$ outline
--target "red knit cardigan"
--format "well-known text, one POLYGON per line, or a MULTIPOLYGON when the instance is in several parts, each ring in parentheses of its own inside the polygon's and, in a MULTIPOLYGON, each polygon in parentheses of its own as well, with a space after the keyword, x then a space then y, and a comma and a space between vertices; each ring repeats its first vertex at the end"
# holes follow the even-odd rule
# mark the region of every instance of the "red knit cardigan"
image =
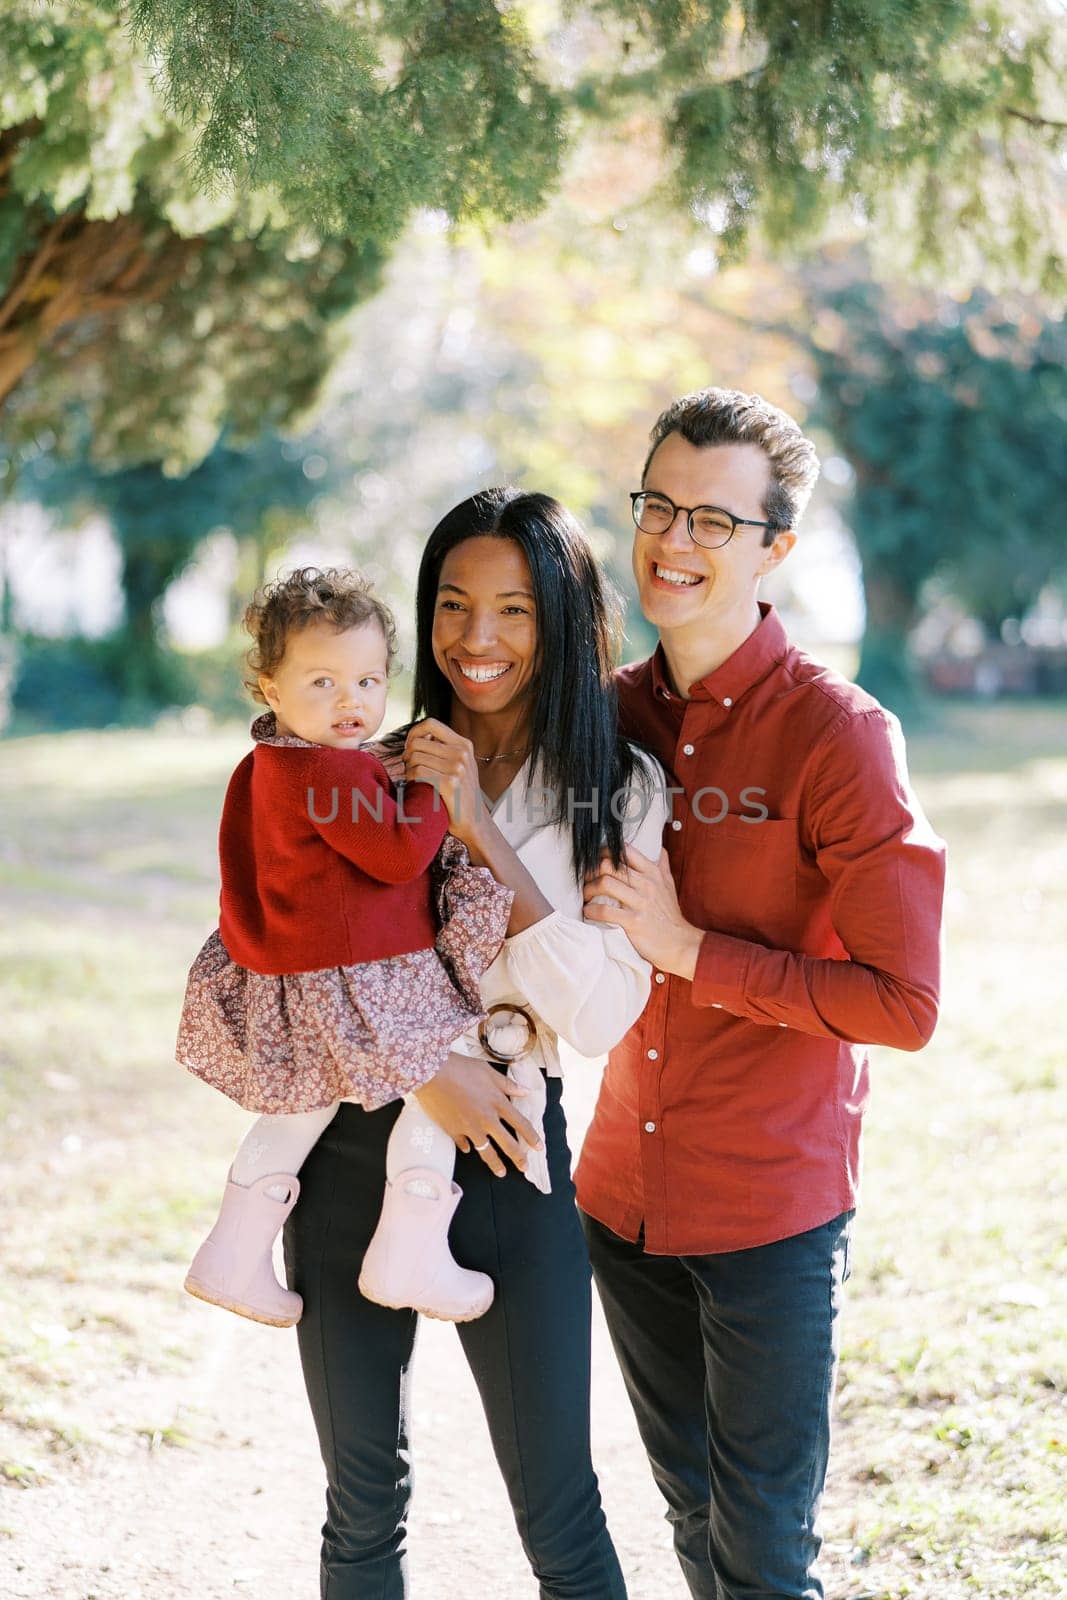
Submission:
POLYGON ((448 815, 432 785, 420 782, 406 786, 399 802, 381 761, 365 751, 259 743, 236 768, 227 789, 219 837, 221 875, 220 936, 230 958, 240 965, 261 974, 291 974, 372 961, 432 947, 437 932, 429 867, 448 829, 448 815))

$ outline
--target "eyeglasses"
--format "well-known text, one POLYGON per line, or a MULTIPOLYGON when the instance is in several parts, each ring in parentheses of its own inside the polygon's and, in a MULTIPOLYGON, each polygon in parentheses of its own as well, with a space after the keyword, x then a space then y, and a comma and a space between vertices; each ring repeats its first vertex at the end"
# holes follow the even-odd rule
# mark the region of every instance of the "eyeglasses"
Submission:
POLYGON ((670 528, 679 512, 685 512, 688 535, 697 545, 711 549, 720 548, 729 542, 739 526, 754 526, 778 531, 780 523, 741 518, 722 508, 708 505, 689 508, 677 506, 666 495, 645 491, 637 491, 630 494, 634 522, 639 531, 650 535, 663 534, 670 528))

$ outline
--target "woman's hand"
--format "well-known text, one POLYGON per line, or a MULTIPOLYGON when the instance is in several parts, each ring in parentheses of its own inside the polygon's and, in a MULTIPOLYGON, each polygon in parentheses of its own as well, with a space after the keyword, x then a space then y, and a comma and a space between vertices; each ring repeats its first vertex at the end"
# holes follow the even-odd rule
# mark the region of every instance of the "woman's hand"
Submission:
POLYGON ((468 844, 473 840, 487 812, 480 788, 478 768, 471 742, 436 719, 424 719, 409 730, 404 747, 405 777, 407 781, 427 781, 435 785, 449 814, 451 830, 455 837, 468 844))
POLYGON ((504 1177, 506 1169, 494 1144, 522 1171, 526 1162, 524 1146, 540 1151, 544 1145, 529 1122, 513 1107, 512 1100, 529 1092, 478 1058, 463 1056, 452 1052, 433 1079, 414 1092, 422 1108, 452 1139, 463 1153, 473 1147, 496 1176, 504 1177))

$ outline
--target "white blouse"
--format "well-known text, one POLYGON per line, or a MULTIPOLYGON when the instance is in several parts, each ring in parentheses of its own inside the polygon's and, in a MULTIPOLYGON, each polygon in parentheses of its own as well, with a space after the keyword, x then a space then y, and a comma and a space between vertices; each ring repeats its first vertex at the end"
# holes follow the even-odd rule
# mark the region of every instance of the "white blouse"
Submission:
MULTIPOLYGON (((537 1026, 537 1040, 530 1054, 510 1064, 509 1076, 529 1090, 516 1107, 537 1128, 547 1100, 541 1070, 552 1077, 561 1075, 558 1041, 561 1037, 582 1056, 601 1056, 621 1039, 643 1011, 651 989, 651 966, 635 950, 622 928, 583 921, 583 894, 574 872, 570 827, 546 823, 548 793, 530 780, 527 762, 495 804, 487 800, 494 822, 554 909, 549 915, 507 939, 480 981, 485 1008, 499 1004, 522 1005, 537 1026)), ((669 809, 664 771, 649 755, 638 756, 650 775, 650 795, 636 781, 622 831, 627 842, 653 861, 659 858, 669 809)), ((525 1175, 546 1193, 550 1189, 544 1154, 529 1154, 525 1175)), ((474 1028, 452 1044, 454 1052, 484 1058, 489 1056, 474 1028)))

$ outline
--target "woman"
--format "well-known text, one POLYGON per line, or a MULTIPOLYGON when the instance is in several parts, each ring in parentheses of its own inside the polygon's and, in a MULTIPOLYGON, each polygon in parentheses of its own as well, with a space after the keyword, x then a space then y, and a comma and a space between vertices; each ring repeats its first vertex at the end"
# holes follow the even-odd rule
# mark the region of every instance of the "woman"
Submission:
MULTIPOLYGON (((614 638, 609 599, 578 523, 555 500, 509 488, 486 491, 456 506, 435 529, 424 552, 418 580, 415 714, 429 716, 409 729, 403 745, 403 775, 437 782, 456 837, 515 894, 506 944, 482 981, 483 1002, 501 1007, 512 1022, 506 1049, 486 1026, 465 1038, 418 1098, 457 1145, 456 1179, 464 1192, 450 1234, 457 1261, 491 1275, 497 1290, 491 1310, 457 1329, 477 1384, 522 1541, 544 1600, 623 1600, 625 1586, 606 1526, 589 1451, 590 1272, 574 1205, 560 1087, 557 1035, 588 1056, 608 1050, 642 1012, 651 972, 619 928, 582 922, 582 880, 606 845, 618 864, 625 839, 654 859, 666 817, 660 768, 618 738, 611 678, 614 638), (519 1056, 510 1077, 503 1058, 519 1056)), ((302 1170, 302 1199, 285 1227, 289 1283, 305 1298, 299 1336, 302 1365, 329 1480, 321 1573, 323 1600, 402 1600, 408 1593, 403 1546, 409 1494, 407 1384, 417 1318, 361 1298, 355 1282, 380 1209, 383 1155, 399 1104, 372 1113, 344 1104, 302 1170)))

